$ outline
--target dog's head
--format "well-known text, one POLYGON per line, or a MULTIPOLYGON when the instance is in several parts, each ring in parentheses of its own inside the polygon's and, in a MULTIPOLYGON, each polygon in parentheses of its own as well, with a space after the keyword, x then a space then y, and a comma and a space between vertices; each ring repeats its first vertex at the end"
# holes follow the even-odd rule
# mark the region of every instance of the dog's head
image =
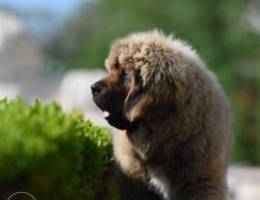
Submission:
POLYGON ((182 98, 185 94, 186 88, 185 84, 190 82, 186 80, 188 77, 185 68, 193 64, 199 59, 194 51, 192 50, 182 42, 178 40, 173 40, 170 36, 168 37, 157 31, 143 33, 133 34, 116 42, 112 47, 105 63, 106 67, 108 71, 108 75, 91 86, 94 101, 103 112, 103 117, 107 120, 110 125, 120 129, 131 129, 142 119, 148 117, 163 117, 164 113, 170 110, 174 110, 176 103, 183 100, 182 98))

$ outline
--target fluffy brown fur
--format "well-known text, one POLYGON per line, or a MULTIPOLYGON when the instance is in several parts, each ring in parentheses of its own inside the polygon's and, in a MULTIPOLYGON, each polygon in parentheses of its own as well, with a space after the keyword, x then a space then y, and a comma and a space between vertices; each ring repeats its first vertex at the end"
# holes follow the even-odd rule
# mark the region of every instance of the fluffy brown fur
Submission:
POLYGON ((121 198, 125 200, 163 199, 168 200, 226 200, 226 170, 230 143, 231 123, 231 114, 228 102, 220 86, 215 77, 205 66, 197 54, 185 43, 170 36, 166 36, 158 31, 151 31, 142 33, 132 34, 118 41, 113 45, 106 61, 106 67, 109 72, 108 76, 98 82, 99 89, 95 88, 94 99, 98 106, 103 110, 109 111, 110 115, 107 119, 108 123, 120 130, 113 134, 114 154, 117 161, 121 192, 121 198))

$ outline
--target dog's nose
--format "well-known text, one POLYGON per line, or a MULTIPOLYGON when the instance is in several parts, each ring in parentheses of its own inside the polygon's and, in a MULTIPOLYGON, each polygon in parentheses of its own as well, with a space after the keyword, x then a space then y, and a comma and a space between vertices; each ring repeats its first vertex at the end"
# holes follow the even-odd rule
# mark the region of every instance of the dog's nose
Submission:
POLYGON ((93 84, 92 83, 91 88, 93 96, 96 96, 101 93, 102 89, 103 89, 102 85, 98 82, 97 82, 93 84))

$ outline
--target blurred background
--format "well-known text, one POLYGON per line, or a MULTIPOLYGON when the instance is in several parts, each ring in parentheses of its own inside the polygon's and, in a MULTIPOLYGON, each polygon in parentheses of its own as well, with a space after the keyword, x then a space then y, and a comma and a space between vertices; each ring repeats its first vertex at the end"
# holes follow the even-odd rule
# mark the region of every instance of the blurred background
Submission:
POLYGON ((255 200, 260 199, 260 171, 257 166, 260 166, 260 0, 221 0, 217 1, 209 0, 163 0, 159 1, 139 0, 122 1, 118 0, 16 0, 0 0, 0 98, 6 97, 10 99, 20 96, 24 98, 29 102, 37 98, 47 102, 55 100, 61 104, 64 110, 78 109, 98 125, 106 125, 92 102, 89 85, 104 75, 104 60, 112 42, 118 37, 122 37, 131 32, 150 30, 156 28, 189 42, 198 52, 205 61, 210 69, 216 73, 226 92, 231 102, 235 116, 234 133, 234 148, 232 156, 232 164, 229 171, 229 183, 232 197, 237 200, 255 200))

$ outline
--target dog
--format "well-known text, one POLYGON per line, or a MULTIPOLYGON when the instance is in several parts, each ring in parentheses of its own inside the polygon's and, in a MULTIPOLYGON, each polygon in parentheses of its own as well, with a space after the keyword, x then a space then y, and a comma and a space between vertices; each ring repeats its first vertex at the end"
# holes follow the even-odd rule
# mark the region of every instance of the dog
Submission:
POLYGON ((108 75, 91 86, 94 102, 103 112, 103 116, 109 124, 117 129, 113 136, 114 155, 116 160, 120 194, 122 200, 225 200, 227 192, 226 181, 226 172, 229 156, 232 127, 232 116, 229 103, 221 87, 213 73, 208 69, 195 51, 187 43, 158 31, 151 31, 131 34, 124 38, 118 40, 113 44, 104 64, 108 71, 108 75))

